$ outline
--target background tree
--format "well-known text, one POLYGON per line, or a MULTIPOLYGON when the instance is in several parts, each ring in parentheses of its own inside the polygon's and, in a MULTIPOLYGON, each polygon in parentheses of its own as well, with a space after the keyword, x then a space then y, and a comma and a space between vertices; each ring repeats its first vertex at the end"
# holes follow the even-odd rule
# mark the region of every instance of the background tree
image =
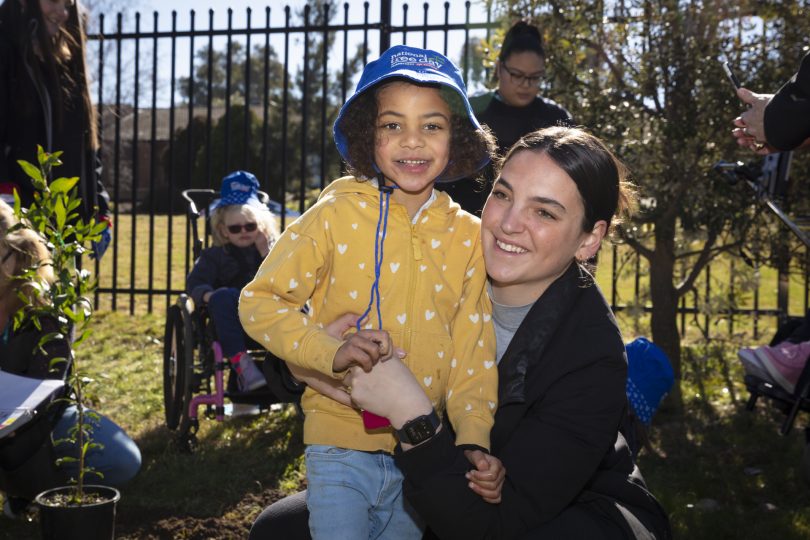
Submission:
MULTIPOLYGON (((694 3, 675 0, 628 0, 610 4, 572 0, 512 0, 498 3, 506 25, 517 15, 529 15, 541 26, 547 46, 549 83, 543 92, 567 107, 578 121, 609 142, 628 166, 645 202, 631 224, 621 229, 621 237, 649 264, 652 338, 668 353, 678 378, 681 374, 681 343, 676 318, 679 299, 692 289, 707 264, 721 252, 740 249, 754 220, 751 194, 742 188, 732 189, 710 171, 719 159, 752 158, 737 150, 730 136, 730 121, 742 108, 720 69, 719 59, 728 55, 751 88, 773 91, 796 70, 810 33, 810 17, 806 7, 795 1, 776 4, 709 2, 694 3), (788 24, 793 27, 790 32, 782 31, 788 24)), ((681 405, 678 384, 674 390, 674 404, 681 405)))
MULTIPOLYGON (((203 47, 196 52, 197 63, 194 78, 181 78, 179 85, 182 98, 200 108, 190 125, 177 130, 174 137, 175 156, 173 175, 178 186, 218 187, 218 181, 226 173, 237 168, 249 169, 256 174, 262 187, 276 200, 286 200, 286 194, 305 192, 305 198, 313 198, 321 187, 340 174, 340 159, 331 138, 331 129, 346 92, 352 92, 355 75, 364 63, 360 48, 347 60, 344 72, 342 59, 330 58, 324 74, 323 51, 333 51, 335 33, 312 32, 307 35, 308 63, 288 78, 287 98, 289 115, 283 117, 284 70, 277 53, 272 47, 265 51, 264 45, 256 45, 249 58, 242 43, 232 42, 230 53, 231 76, 229 96, 227 87, 228 51, 203 47), (228 96, 231 104, 215 121, 209 141, 205 121, 207 107, 218 108, 226 105, 228 96), (192 178, 188 178, 188 139, 191 135, 192 178), (264 120, 265 97, 268 105, 267 124, 264 120), (267 85, 265 89, 265 60, 268 72, 267 85)), ((337 14, 336 1, 330 0, 314 9, 307 5, 294 15, 308 21, 311 26, 322 26, 337 14)), ((168 173, 168 153, 162 161, 168 173)))
MULTIPOLYGON (((304 177, 304 188, 319 190, 341 174, 341 160, 332 138, 332 126, 345 99, 352 94, 355 84, 354 78, 364 65, 364 53, 362 45, 358 45, 353 55, 347 58, 344 71, 342 54, 335 47, 336 33, 312 32, 307 35, 308 42, 305 46, 309 52, 306 63, 295 76, 295 86, 299 107, 292 109, 301 111, 302 116, 291 128, 291 141, 305 149, 305 154, 292 164, 293 176, 297 177, 296 188, 301 189, 300 179, 304 177), (331 54, 328 63, 324 65, 324 50, 331 54), (330 71, 329 66, 340 66, 330 71)), ((327 24, 338 14, 337 0, 329 0, 314 7, 307 5, 296 12, 298 17, 315 27, 327 24)))

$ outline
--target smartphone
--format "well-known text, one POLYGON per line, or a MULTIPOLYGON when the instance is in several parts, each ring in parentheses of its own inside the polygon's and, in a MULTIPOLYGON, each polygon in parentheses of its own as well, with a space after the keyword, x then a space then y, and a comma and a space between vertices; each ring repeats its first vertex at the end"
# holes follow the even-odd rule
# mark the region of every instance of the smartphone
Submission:
POLYGON ((741 84, 739 80, 733 72, 730 67, 729 63, 725 60, 722 64, 723 69, 727 77, 735 88, 735 90, 740 88, 741 84))

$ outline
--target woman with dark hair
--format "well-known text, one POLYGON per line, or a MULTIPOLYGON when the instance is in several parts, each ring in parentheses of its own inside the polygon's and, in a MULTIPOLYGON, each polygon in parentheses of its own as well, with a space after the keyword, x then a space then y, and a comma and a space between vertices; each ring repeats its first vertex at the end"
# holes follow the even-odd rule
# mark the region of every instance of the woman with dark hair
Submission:
MULTIPOLYGON (((429 528, 427 538, 454 539, 501 539, 524 538, 573 539, 666 539, 671 537, 667 516, 645 485, 621 431, 627 408, 626 390, 627 364, 622 337, 611 311, 586 265, 597 253, 617 214, 622 215, 632 197, 621 165, 599 139, 577 128, 556 127, 540 130, 524 137, 509 151, 482 213, 481 236, 496 334, 499 383, 498 404, 491 436, 491 455, 455 446, 451 425, 444 419, 439 427, 425 426, 422 419, 434 408, 410 370, 397 358, 378 363, 368 373, 352 367, 343 382, 355 407, 388 417, 395 431, 414 434, 395 450, 395 462, 403 472, 405 496, 429 528), (487 494, 470 482, 489 480, 495 489, 487 494)), ((300 494, 266 508, 255 523, 250 538, 306 538, 300 494)))
MULTIPOLYGON (((493 79, 497 85, 495 89, 471 98, 470 103, 478 120, 489 127, 497 141, 498 155, 502 156, 522 136, 538 129, 559 125, 573 125, 574 121, 570 113, 551 99, 543 97, 537 93, 545 72, 545 52, 540 31, 525 20, 520 20, 513 24, 505 36, 493 73, 493 79)), ((490 168, 484 176, 485 186, 467 181, 454 182, 441 187, 468 212, 479 215, 489 193, 495 175, 490 168)))
MULTIPOLYGON (((60 176, 81 178, 77 188, 83 203, 81 211, 85 220, 94 217, 109 223, 108 196, 100 181, 96 111, 90 99, 88 73, 85 56, 86 40, 84 25, 85 16, 76 0, 5 0, 0 7, 0 196, 11 204, 15 189, 24 208, 32 203, 34 190, 31 181, 18 164, 18 159, 37 164, 37 145, 42 146, 47 152, 62 151, 60 158, 64 164, 55 171, 60 176)), ((93 247, 99 257, 109 244, 109 228, 102 241, 93 247)))

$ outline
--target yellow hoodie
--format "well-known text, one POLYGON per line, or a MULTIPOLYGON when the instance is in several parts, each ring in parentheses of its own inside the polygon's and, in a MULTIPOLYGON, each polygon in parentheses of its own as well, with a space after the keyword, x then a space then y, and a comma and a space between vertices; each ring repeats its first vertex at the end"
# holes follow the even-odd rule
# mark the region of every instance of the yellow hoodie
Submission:
MULTIPOLYGON (((404 206, 391 201, 379 286, 383 327, 396 345, 408 353, 404 360, 440 413, 446 408, 456 433, 456 444, 474 444, 489 449, 489 436, 497 403, 497 372, 491 305, 485 291, 486 273, 480 244, 479 219, 465 212, 444 193, 435 191, 436 198, 412 223, 404 206)), ((317 203, 286 229, 240 297, 239 315, 248 334, 281 359, 335 377, 331 362, 343 342, 328 335, 322 328, 346 312, 361 314, 367 309, 374 276, 374 240, 379 214, 379 191, 374 184, 346 177, 334 181, 321 194, 317 203), (299 311, 309 301, 308 315, 299 311)), ((307 388, 301 401, 305 413, 304 442, 367 451, 392 451, 397 442, 390 429, 365 431, 360 413, 307 388)), ((379 328, 376 309, 372 308, 366 327, 379 328)))

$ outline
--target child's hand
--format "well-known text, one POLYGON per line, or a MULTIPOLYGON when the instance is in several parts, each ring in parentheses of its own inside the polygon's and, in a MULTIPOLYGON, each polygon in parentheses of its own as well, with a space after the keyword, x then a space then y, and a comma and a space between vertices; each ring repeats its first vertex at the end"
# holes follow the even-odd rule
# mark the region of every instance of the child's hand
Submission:
POLYGON ((361 367, 365 372, 369 372, 378 361, 390 358, 394 351, 389 334, 383 330, 361 330, 349 336, 337 352, 333 360, 332 370, 337 373, 342 372, 355 365, 361 367))
POLYGON ((267 237, 264 231, 260 228, 258 228, 256 236, 254 243, 257 249, 262 257, 266 257, 269 252, 269 242, 267 237))
POLYGON ((327 325, 324 329, 329 335, 337 339, 343 339, 347 331, 355 327, 360 316, 357 314, 349 313, 345 313, 331 323, 327 325))
POLYGON ((468 471, 465 476, 469 481, 469 486, 473 491, 481 496, 487 502, 493 504, 501 503, 501 493, 505 477, 505 469, 501 461, 496 457, 479 450, 465 450, 465 456, 476 468, 476 470, 468 471))

